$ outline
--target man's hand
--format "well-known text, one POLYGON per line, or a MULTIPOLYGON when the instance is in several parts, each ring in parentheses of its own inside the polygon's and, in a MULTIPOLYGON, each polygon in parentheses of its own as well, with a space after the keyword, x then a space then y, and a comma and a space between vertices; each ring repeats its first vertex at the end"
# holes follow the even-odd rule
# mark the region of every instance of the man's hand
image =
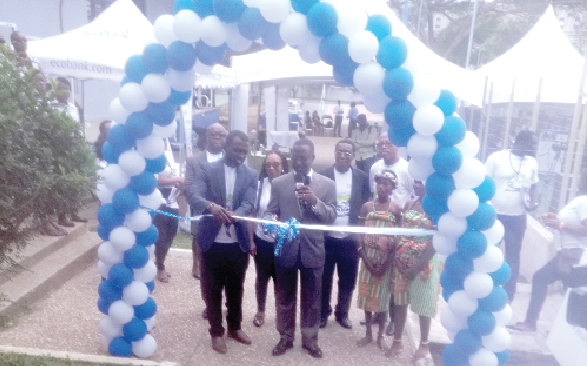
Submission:
POLYGON ((313 191, 309 186, 305 185, 304 185, 302 186, 301 186, 298 192, 298 196, 300 200, 304 201, 311 205, 313 205, 317 204, 318 200, 313 191))
POLYGON ((213 215, 214 219, 223 223, 228 224, 232 223, 232 219, 230 215, 229 211, 228 211, 219 205, 215 204, 211 204, 209 209, 211 214, 213 215))
POLYGON ((254 242, 252 238, 251 240, 251 247, 249 251, 250 255, 254 257, 255 256, 257 255, 257 247, 254 242))

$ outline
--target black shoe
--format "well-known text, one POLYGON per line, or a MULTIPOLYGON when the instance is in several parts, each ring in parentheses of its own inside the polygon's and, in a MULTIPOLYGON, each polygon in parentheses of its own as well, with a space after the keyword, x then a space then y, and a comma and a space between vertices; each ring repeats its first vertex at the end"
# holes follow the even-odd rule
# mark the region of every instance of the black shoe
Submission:
POLYGON ((352 323, 348 317, 347 316, 340 318, 339 316, 336 320, 343 328, 348 329, 352 329, 352 323))
POLYGON ((284 355, 288 349, 292 349, 293 347, 293 341, 289 341, 289 342, 283 339, 281 339, 277 345, 273 348, 272 353, 273 356, 277 356, 284 355))
POLYGON ((329 317, 321 317, 320 320, 320 328, 325 328, 327 326, 328 318, 329 317))
POLYGON ((386 335, 389 336, 393 336, 394 334, 394 322, 392 321, 390 321, 387 326, 386 329, 386 335))
POLYGON ((315 345, 310 346, 306 345, 302 345, 302 348, 308 351, 311 356, 317 358, 322 358, 323 356, 321 349, 319 348, 317 344, 315 345))

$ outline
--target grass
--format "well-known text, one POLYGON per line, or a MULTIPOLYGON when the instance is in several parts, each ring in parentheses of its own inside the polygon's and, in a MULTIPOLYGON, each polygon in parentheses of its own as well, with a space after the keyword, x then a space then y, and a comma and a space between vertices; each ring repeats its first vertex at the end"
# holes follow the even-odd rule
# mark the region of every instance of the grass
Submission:
POLYGON ((188 249, 192 250, 192 242, 193 238, 191 234, 184 231, 185 230, 180 230, 175 237, 173 242, 171 246, 173 248, 188 249))
POLYGON ((94 363, 77 361, 66 359, 62 359, 45 356, 32 356, 10 353, 0 353, 0 365, 11 366, 116 366, 112 364, 94 363))

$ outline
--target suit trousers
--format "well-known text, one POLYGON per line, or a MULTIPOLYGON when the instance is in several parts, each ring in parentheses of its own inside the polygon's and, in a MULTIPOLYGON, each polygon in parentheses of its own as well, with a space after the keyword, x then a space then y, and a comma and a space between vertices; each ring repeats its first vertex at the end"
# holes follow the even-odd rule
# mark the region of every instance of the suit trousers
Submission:
POLYGON ((336 117, 335 115, 335 120, 334 124, 333 135, 335 137, 341 137, 341 131, 342 119, 343 119, 341 115, 337 115, 336 117), (337 133, 338 130, 338 135, 337 133))
MULTIPOLYGON (((202 254, 198 244, 197 243, 196 236, 193 236, 192 247, 193 255, 193 259, 194 265, 197 265, 200 270, 200 278, 202 279, 204 275, 204 268, 202 262, 202 254)), ((205 292, 206 294, 205 285, 205 281, 201 280, 200 282, 201 296, 205 303, 206 299, 205 292)))
POLYGON ((259 312, 264 312, 266 308, 266 300, 269 280, 273 277, 274 293, 276 292, 276 279, 274 259, 274 243, 266 241, 255 235, 254 237, 254 241, 257 248, 257 254, 254 258, 255 266, 257 275, 255 285, 258 309, 259 312))
POLYGON ((225 288, 227 308, 227 327, 229 331, 241 330, 242 312, 243 281, 247 267, 248 253, 242 251, 238 243, 234 243, 228 244, 215 242, 210 249, 202 253, 203 267, 202 280, 205 284, 207 312, 210 325, 210 333, 212 337, 223 336, 225 331, 222 325, 222 289, 225 288))
POLYGON ((323 271, 324 267, 316 268, 306 268, 302 265, 301 260, 298 255, 298 260, 295 266, 289 268, 281 266, 276 263, 277 291, 277 330, 279 331, 281 339, 293 342, 295 331, 296 305, 298 278, 298 272, 299 270, 301 281, 301 318, 300 323, 302 338, 302 345, 310 346, 317 345, 318 337, 320 315, 321 283, 323 271))
MULTIPOLYGON (((511 268, 511 276, 508 282, 503 287, 507 293, 509 301, 513 301, 516 290, 516 285, 520 269, 520 256, 522 243, 526 229, 527 218, 525 214, 520 216, 500 215, 497 216, 498 220, 503 224, 504 228, 505 256, 505 260, 511 268)), ((490 244, 497 244, 495 243, 487 243, 490 244)))
MULTIPOLYGON (((164 262, 169 249, 177 233, 178 223, 178 218, 161 214, 157 214, 153 220, 153 224, 158 230, 158 238, 155 244, 155 253, 157 268, 159 270, 165 270, 164 262)), ((169 208, 162 204, 159 208, 160 211, 164 211, 173 214, 178 215, 178 209, 169 208)))
POLYGON ((334 270, 335 265, 337 266, 338 278, 338 300, 335 313, 336 317, 347 317, 357 276, 359 258, 356 239, 352 235, 345 238, 337 238, 326 236, 325 241, 325 250, 326 254, 324 272, 322 279, 321 313, 322 319, 327 317, 333 312, 330 303, 332 290, 334 270))

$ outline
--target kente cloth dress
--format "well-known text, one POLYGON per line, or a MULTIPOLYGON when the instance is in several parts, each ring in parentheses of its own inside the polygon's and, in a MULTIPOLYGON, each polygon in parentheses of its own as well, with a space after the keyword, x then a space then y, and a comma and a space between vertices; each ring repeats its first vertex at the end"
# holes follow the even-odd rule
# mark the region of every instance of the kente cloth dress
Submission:
MULTIPOLYGON (((440 262, 438 254, 436 252, 427 265, 418 273, 411 280, 401 273, 397 267, 394 266, 392 280, 394 288, 393 293, 395 305, 403 305, 410 304, 412 311, 420 316, 433 317, 436 309, 436 302, 439 289, 440 267, 440 262)), ((418 261, 419 257, 424 253, 428 245, 432 245, 432 236, 418 236, 414 237, 406 236, 401 236, 396 255, 397 260, 409 267, 418 261)), ((410 209, 404 213, 403 228, 422 228, 428 219, 418 211, 410 209)))
MULTIPOLYGON (((367 268, 363 260, 361 263, 358 280, 358 307, 363 310, 371 312, 383 312, 388 310, 391 293, 391 260, 385 273, 379 277, 373 275, 367 268)), ((364 238, 365 252, 366 257, 377 263, 384 263, 388 256, 389 252, 393 251, 394 247, 393 236, 365 234, 364 238)), ((396 227, 396 219, 394 215, 389 209, 386 211, 372 211, 367 214, 365 225, 367 227, 376 227, 381 228, 396 227)))

